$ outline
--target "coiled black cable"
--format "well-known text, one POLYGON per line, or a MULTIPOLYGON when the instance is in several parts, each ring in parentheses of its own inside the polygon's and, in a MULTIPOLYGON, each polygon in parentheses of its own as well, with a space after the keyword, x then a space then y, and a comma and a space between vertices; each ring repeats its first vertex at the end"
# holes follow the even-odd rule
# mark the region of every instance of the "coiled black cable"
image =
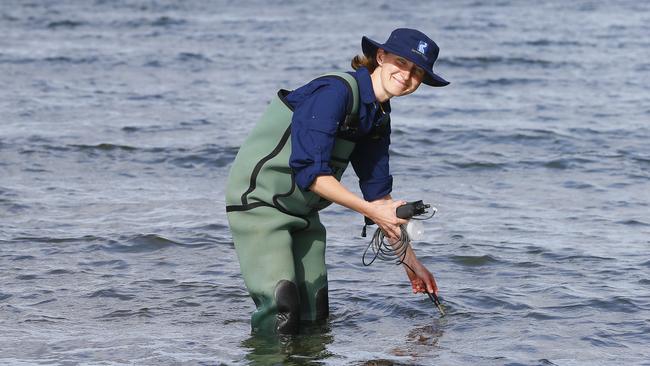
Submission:
POLYGON ((373 236, 365 250, 362 257, 363 264, 367 266, 371 265, 376 259, 387 261, 396 260, 397 265, 404 263, 408 248, 410 244, 410 239, 404 225, 400 225, 400 238, 396 243, 391 245, 389 242, 385 241, 385 233, 379 228, 374 232, 373 236), (374 255, 369 262, 366 261, 366 257, 370 248, 374 254, 374 255))
MULTIPOLYGON (((377 228, 363 254, 362 259, 364 265, 369 266, 378 258, 385 261, 396 260, 397 265, 401 264, 405 265, 414 272, 416 272, 404 262, 411 240, 406 229, 406 225, 400 225, 400 237, 397 242, 391 245, 385 241, 385 235, 381 229, 377 228), (370 261, 366 263, 366 256, 371 248, 374 254, 374 255, 370 261)), ((410 220, 418 220, 422 221, 431 219, 436 214, 437 210, 434 206, 430 215, 426 217, 411 217, 410 220)))

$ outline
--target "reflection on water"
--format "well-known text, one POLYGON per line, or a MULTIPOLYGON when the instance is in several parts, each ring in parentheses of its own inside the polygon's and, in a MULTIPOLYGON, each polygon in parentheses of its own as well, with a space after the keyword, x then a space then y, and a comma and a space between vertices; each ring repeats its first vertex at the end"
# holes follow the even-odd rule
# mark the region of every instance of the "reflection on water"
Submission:
MULTIPOLYGON (((334 342, 334 336, 329 325, 311 325, 301 329, 301 335, 263 335, 255 334, 241 342, 241 348, 247 350, 246 359, 249 365, 305 365, 320 361, 327 363, 336 359, 336 354, 328 350, 328 346, 334 342)), ((436 354, 435 350, 444 333, 443 329, 446 323, 445 318, 437 318, 430 324, 411 329, 402 340, 396 339, 389 341, 398 345, 386 350, 385 356, 361 361, 357 365, 369 366, 426 364, 430 362, 432 354, 436 354)))
POLYGON ((438 347, 438 342, 443 335, 443 325, 444 320, 435 320, 433 324, 414 328, 408 333, 405 343, 401 346, 395 348, 390 352, 397 356, 408 356, 417 357, 422 355, 431 354, 432 348, 438 347))
POLYGON ((301 327, 301 333, 298 335, 265 335, 255 334, 242 342, 240 346, 248 351, 246 358, 249 365, 303 365, 310 364, 314 361, 325 359, 333 355, 327 351, 327 345, 333 342, 333 337, 329 325, 326 324, 322 325, 306 325, 301 327))

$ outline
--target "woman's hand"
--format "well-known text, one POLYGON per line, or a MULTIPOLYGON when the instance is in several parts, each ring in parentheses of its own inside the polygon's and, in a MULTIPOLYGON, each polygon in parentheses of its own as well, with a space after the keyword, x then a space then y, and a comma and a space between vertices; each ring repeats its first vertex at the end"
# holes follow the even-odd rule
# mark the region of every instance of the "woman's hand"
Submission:
POLYGON ((424 267, 411 251, 404 262, 409 266, 405 268, 414 293, 424 293, 426 292, 438 294, 438 290, 436 282, 433 276, 426 267, 424 267))
POLYGON ((349 191, 335 178, 329 175, 317 176, 310 188, 310 190, 322 197, 333 202, 352 209, 370 218, 377 224, 387 237, 394 240, 400 237, 401 231, 399 225, 408 223, 407 221, 396 217, 396 208, 407 203, 404 201, 393 201, 389 194, 384 197, 374 201, 369 202, 362 199, 349 191))
POLYGON ((407 203, 404 201, 394 201, 390 199, 382 199, 370 202, 370 210, 366 215, 375 222, 388 238, 392 240, 398 240, 401 234, 400 225, 409 223, 408 221, 397 217, 396 214, 396 209, 407 203))

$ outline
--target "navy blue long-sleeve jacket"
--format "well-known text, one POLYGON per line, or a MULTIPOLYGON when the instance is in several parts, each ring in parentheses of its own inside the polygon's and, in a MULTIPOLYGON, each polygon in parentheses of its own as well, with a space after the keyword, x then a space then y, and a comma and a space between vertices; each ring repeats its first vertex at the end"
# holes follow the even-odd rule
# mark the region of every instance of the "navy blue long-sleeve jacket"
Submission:
MULTIPOLYGON (((294 109, 291 128, 292 151, 289 163, 294 173, 297 185, 303 190, 307 191, 318 175, 332 175, 329 163, 339 122, 344 120, 349 90, 341 79, 325 77, 317 79, 291 92, 285 99, 294 109)), ((360 96, 359 115, 359 127, 355 135, 349 137, 357 144, 350 158, 353 168, 359 179, 359 185, 364 198, 369 201, 383 197, 391 192, 393 179, 389 171, 389 162, 390 126, 378 135, 376 126, 382 114, 390 114, 390 105, 388 101, 381 104, 376 100, 368 70, 362 67, 351 73, 355 78, 359 87, 360 96)))

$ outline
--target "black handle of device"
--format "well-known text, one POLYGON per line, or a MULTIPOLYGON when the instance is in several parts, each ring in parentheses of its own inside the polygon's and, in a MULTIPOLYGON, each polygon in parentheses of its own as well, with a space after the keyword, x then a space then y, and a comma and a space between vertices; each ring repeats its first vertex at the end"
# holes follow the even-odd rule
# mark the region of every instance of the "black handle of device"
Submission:
MULTIPOLYGON (((409 202, 401 206, 396 209, 396 216, 403 219, 409 219, 414 216, 421 215, 425 213, 427 208, 431 208, 429 204, 424 204, 422 200, 415 201, 409 202)), ((364 217, 365 225, 375 225, 374 221, 367 217, 364 217)))
POLYGON ((431 206, 428 204, 424 204, 422 200, 410 202, 406 204, 401 206, 396 209, 396 216, 403 219, 409 219, 413 217, 419 215, 426 213, 426 209, 431 206))

